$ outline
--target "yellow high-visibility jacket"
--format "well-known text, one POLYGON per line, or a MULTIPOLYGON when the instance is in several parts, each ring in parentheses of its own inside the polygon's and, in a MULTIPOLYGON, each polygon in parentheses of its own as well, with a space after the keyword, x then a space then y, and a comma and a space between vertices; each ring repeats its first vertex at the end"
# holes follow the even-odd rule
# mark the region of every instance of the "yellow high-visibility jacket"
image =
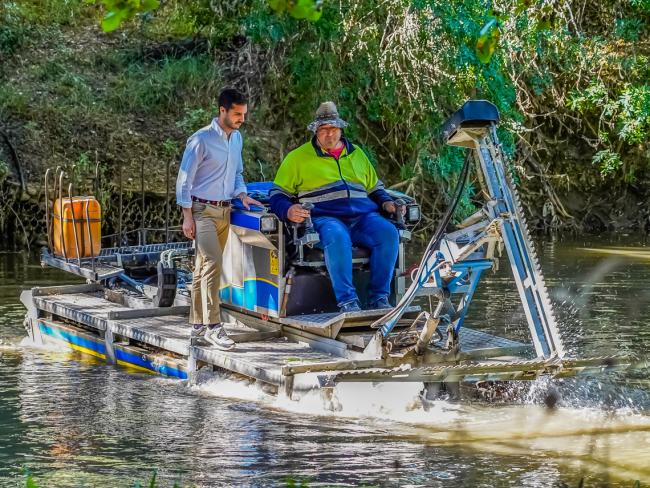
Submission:
POLYGON ((363 151, 345 138, 341 138, 345 146, 338 159, 331 155, 322 151, 315 138, 292 151, 286 156, 277 172, 271 192, 270 202, 272 211, 281 219, 286 220, 289 207, 296 203, 313 203, 314 207, 311 213, 313 217, 330 216, 341 218, 353 218, 370 212, 377 211, 383 202, 392 201, 378 177, 374 168, 363 151))

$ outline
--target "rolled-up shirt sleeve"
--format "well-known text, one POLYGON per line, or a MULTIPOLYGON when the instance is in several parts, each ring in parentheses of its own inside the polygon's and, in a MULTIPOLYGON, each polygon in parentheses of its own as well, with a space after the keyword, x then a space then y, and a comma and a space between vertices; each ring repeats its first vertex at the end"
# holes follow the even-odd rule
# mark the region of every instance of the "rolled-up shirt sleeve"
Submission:
POLYGON ((203 157, 203 148, 200 140, 196 137, 191 137, 188 141, 183 155, 176 183, 176 198, 177 204, 184 208, 192 208, 191 191, 195 175, 199 164, 203 157))
POLYGON ((247 188, 243 176, 243 160, 242 155, 243 141, 241 136, 238 132, 239 140, 239 151, 237 151, 238 156, 238 160, 236 172, 235 177, 234 194, 232 195, 233 199, 242 193, 247 193, 247 188))

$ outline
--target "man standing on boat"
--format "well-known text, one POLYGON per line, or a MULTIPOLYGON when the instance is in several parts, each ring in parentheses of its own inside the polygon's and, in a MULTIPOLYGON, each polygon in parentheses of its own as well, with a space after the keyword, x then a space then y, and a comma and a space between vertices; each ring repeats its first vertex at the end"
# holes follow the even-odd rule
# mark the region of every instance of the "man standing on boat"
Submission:
POLYGON ((228 237, 231 198, 239 198, 246 209, 251 204, 262 205, 247 195, 247 189, 243 178, 242 137, 238 130, 244 121, 247 111, 247 99, 242 93, 234 89, 225 89, 218 95, 219 116, 209 125, 199 130, 188 139, 177 178, 176 191, 177 204, 182 207, 183 217, 182 229, 185 236, 195 241, 196 258, 191 291, 190 323, 192 327, 191 336, 196 338, 202 335, 207 342, 222 349, 232 349, 235 343, 228 336, 221 321, 219 302, 219 291, 222 267, 222 253, 228 237))
POLYGON ((349 124, 339 117, 336 105, 332 102, 323 102, 316 112, 315 120, 307 126, 314 134, 311 140, 289 153, 278 170, 271 193, 271 209, 281 219, 297 223, 303 222, 310 214, 301 204, 313 203, 311 212, 313 224, 320 237, 320 244, 324 250, 325 260, 339 308, 343 312, 361 311, 357 293, 352 281, 352 245, 359 245, 369 250, 371 275, 369 294, 369 308, 374 309, 392 308, 389 302, 390 286, 398 254, 399 236, 396 227, 379 213, 380 209, 389 214, 394 214, 398 209, 378 178, 374 168, 363 151, 343 136, 343 129, 349 124))

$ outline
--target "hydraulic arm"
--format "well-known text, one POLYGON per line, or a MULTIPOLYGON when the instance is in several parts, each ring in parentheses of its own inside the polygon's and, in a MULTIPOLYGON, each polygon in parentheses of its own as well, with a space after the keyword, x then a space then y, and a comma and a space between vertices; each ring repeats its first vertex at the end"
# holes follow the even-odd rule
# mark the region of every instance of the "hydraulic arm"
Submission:
MULTIPOLYGON (((500 117, 496 107, 489 102, 480 100, 467 102, 444 123, 443 132, 446 144, 468 148, 472 153, 486 200, 482 208, 459 225, 460 229, 450 233, 445 232, 468 173, 471 159, 467 159, 462 171, 455 199, 425 251, 411 285, 395 308, 372 325, 380 328, 384 337, 388 336, 406 308, 420 294, 432 294, 443 300, 451 296, 458 296, 456 311, 448 320, 450 333, 457 334, 462 325, 482 272, 497 264, 495 253, 505 248, 524 310, 535 350, 538 358, 564 357, 564 350, 540 267, 526 223, 516 189, 510 177, 496 129, 500 117)), ((438 320, 443 307, 438 306, 433 314, 433 319, 438 320)))

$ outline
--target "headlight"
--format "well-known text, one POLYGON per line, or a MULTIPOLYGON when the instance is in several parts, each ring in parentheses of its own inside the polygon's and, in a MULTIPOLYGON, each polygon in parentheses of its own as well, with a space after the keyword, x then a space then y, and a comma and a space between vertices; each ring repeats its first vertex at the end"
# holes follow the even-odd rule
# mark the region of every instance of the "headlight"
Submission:
POLYGON ((420 209, 419 205, 412 205, 408 207, 407 212, 407 219, 409 223, 415 223, 419 221, 421 217, 420 213, 420 209))
POLYGON ((260 227, 262 232, 272 232, 277 230, 277 220, 274 216, 268 215, 270 216, 265 216, 261 218, 261 220, 260 227))

